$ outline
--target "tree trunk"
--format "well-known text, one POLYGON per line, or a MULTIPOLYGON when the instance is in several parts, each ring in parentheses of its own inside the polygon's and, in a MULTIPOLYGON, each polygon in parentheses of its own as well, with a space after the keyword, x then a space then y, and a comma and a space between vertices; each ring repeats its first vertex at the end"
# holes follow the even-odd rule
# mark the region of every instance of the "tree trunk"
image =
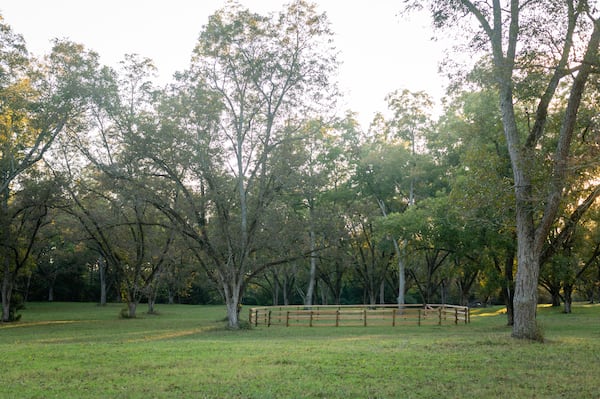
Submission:
POLYGON ((5 262, 4 274, 2 286, 2 322, 10 322, 10 302, 12 294, 12 286, 10 268, 8 259, 6 259, 5 262))
POLYGON ((515 189, 516 207, 517 251, 517 259, 518 265, 516 277, 513 303, 514 309, 514 320, 512 336, 517 338, 537 340, 541 338, 536 324, 537 292, 539 277, 539 261, 541 249, 536 247, 534 219, 534 202, 532 192, 532 185, 527 163, 528 158, 534 159, 525 153, 526 149, 520 148, 520 138, 515 116, 511 84, 512 80, 512 66, 505 65, 503 60, 496 60, 496 66, 501 70, 500 78, 503 82, 500 88, 500 106, 504 131, 511 160, 515 189))
POLYGON ((223 282, 223 291, 225 298, 226 306, 227 310, 228 328, 236 330, 240 328, 239 315, 241 308, 241 299, 244 287, 241 282, 237 282, 231 285, 226 282, 222 280, 223 282))
POLYGON ((564 313, 570 314, 572 311, 572 300, 573 284, 567 283, 565 283, 564 286, 563 290, 564 294, 564 313))
MULTIPOLYGON (((393 242, 395 253, 398 260, 398 293, 397 302, 400 308, 405 304, 405 291, 406 283, 405 274, 406 274, 404 258, 404 254, 395 238, 390 238, 393 242)), ((382 200, 378 199, 377 201, 383 216, 385 219, 387 217, 387 213, 385 205, 382 200)), ((411 184, 409 206, 412 206, 414 202, 413 183, 411 179, 411 184)), ((413 149, 414 152, 414 146, 413 149)))
POLYGON ((100 284, 100 305, 105 306, 107 302, 107 292, 106 273, 106 269, 107 265, 105 260, 101 256, 98 261, 99 276, 100 284))
POLYGON ((228 327, 231 329, 239 329, 240 325, 239 324, 239 299, 231 296, 228 297, 226 302, 228 322, 228 327))
MULTIPOLYGON (((519 239, 518 258, 518 267, 516 276, 514 297, 513 301, 514 309, 514 320, 512 336, 518 338, 537 340, 543 340, 538 329, 536 319, 538 293, 539 269, 539 252, 535 250, 533 243, 532 235, 527 232, 518 232, 524 237, 519 239)), ((518 230, 522 230, 524 226, 518 226, 518 230)))
POLYGON ((155 298, 153 295, 148 297, 148 314, 154 314, 156 313, 155 308, 155 298))
POLYGON ((29 299, 29 295, 31 283, 32 273, 29 273, 27 277, 27 282, 24 295, 23 300, 24 303, 28 303, 29 299))
POLYGON ((442 300, 441 304, 446 304, 448 300, 449 292, 449 283, 448 285, 445 279, 442 279, 441 286, 441 290, 442 296, 441 300, 442 300))
POLYGON ((136 317, 137 303, 134 301, 129 301, 127 302, 128 310, 128 318, 134 318, 136 317))
POLYGON ((368 293, 369 301, 369 305, 376 305, 377 301, 377 291, 373 285, 372 281, 369 285, 368 293))
POLYGON ((48 300, 49 302, 53 302, 54 300, 54 285, 52 284, 51 283, 48 289, 48 300))
POLYGON ((284 280, 282 286, 283 303, 285 307, 286 306, 289 305, 288 283, 287 275, 284 275, 284 280))
POLYGON ((504 274, 504 278, 505 286, 503 287, 504 291, 505 302, 507 311, 507 326, 514 326, 514 282, 513 277, 514 255, 514 250, 510 249, 507 253, 505 261, 504 274))
POLYGON ((277 306, 279 303, 279 297, 280 285, 278 277, 277 277, 274 272, 272 288, 272 302, 273 306, 277 306))
POLYGON ((328 292, 327 285, 325 284, 320 284, 319 286, 319 290, 321 294, 321 304, 324 305, 328 305, 328 292))
POLYGON ((552 299, 552 303, 551 306, 554 307, 560 307, 561 303, 561 299, 560 292, 555 291, 557 290, 552 290, 551 295, 552 299))
POLYGON ((312 306, 316 280, 316 235, 314 231, 311 226, 310 237, 310 249, 311 253, 310 262, 310 269, 309 282, 305 299, 305 306, 312 306))
POLYGON ((406 272, 404 258, 403 253, 400 248, 396 240, 394 240, 394 247, 396 254, 398 258, 398 284, 399 282, 398 291, 397 302, 400 307, 405 304, 406 279, 406 272))

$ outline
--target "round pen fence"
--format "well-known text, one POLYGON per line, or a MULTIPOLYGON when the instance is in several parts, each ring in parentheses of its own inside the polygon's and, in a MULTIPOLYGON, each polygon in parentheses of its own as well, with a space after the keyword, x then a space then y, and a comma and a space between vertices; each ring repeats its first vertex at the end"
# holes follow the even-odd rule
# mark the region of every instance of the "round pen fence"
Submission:
POLYGON ((249 324, 256 326, 260 325, 305 326, 309 327, 324 326, 372 326, 420 325, 426 324, 433 325, 466 323, 470 322, 469 308, 465 306, 438 304, 432 304, 396 305, 325 305, 303 306, 304 305, 254 307, 249 309, 249 324))

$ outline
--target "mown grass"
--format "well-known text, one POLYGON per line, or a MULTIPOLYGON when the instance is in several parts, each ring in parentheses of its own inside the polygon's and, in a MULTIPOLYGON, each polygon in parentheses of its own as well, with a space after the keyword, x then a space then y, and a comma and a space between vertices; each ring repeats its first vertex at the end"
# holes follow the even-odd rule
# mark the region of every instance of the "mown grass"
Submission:
POLYGON ((538 317, 547 342, 542 344, 512 339, 503 314, 499 308, 476 309, 469 325, 378 327, 259 327, 248 330, 230 331, 223 327, 224 308, 219 306, 161 305, 158 315, 144 315, 134 320, 118 319, 120 304, 99 307, 91 304, 37 303, 28 305, 20 323, 0 325, 0 350, 3 356, 0 376, 0 398, 370 398, 597 398, 600 372, 600 305, 578 305, 570 315, 562 314, 559 309, 540 308, 538 317))

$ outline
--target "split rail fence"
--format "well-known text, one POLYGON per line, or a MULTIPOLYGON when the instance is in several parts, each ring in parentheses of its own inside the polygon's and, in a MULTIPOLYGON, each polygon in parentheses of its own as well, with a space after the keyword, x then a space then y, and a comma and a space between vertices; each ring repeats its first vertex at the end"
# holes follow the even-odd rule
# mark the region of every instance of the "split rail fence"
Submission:
POLYGON ((291 306, 278 306, 254 307, 249 309, 249 323, 254 326, 263 325, 269 326, 273 325, 314 327, 319 326, 382 326, 386 325, 391 326, 413 324, 421 325, 425 324, 432 325, 470 323, 470 317, 469 308, 465 306, 434 304, 396 305, 317 305, 308 307, 303 305, 291 306))

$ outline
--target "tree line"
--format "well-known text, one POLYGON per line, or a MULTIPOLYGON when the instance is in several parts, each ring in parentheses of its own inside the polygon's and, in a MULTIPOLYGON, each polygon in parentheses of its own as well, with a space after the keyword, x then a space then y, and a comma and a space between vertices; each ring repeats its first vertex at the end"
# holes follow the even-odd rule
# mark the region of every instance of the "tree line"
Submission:
POLYGON ((153 313, 155 302, 226 303, 229 327, 238 328, 241 304, 390 303, 505 303, 515 337, 536 339, 535 315, 528 306, 542 294, 569 313, 573 299, 600 300, 599 154, 598 95, 598 19, 586 1, 565 1, 552 7, 546 2, 511 3, 512 7, 463 0, 455 2, 415 2, 406 7, 430 7, 436 27, 447 28, 449 18, 465 22, 464 34, 470 34, 469 50, 479 57, 470 67, 446 67, 452 76, 442 113, 434 116, 432 99, 427 93, 391 88, 386 109, 376 115, 368 129, 361 129, 354 112, 335 114, 337 57, 329 21, 314 5, 297 0, 278 13, 264 16, 232 3, 212 15, 201 31, 188 69, 175 74, 170 84, 160 87, 155 82, 153 60, 131 53, 116 68, 100 65, 98 54, 68 40, 56 40, 51 53, 39 59, 29 55, 22 37, 0 20, 0 121, 2 321, 18 319, 18 303, 28 299, 124 301, 126 317, 134 317, 142 300, 153 313), (473 15, 484 33, 468 20, 473 15), (543 26, 562 27, 550 33, 543 26))

